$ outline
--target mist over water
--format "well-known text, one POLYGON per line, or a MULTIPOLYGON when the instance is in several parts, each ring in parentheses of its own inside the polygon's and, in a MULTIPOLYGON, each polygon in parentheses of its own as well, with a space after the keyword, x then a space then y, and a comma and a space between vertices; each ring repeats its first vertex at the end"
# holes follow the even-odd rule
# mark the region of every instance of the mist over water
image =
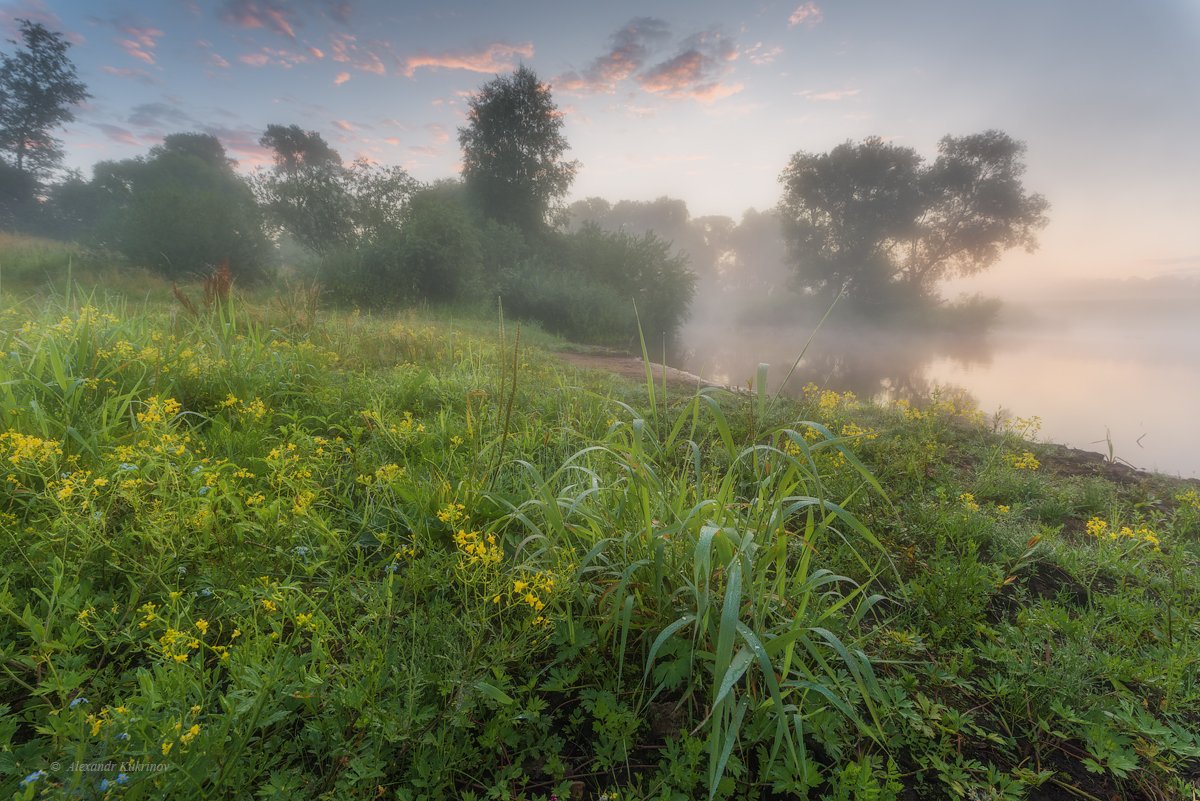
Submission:
POLYGON ((808 382, 878 400, 904 398, 918 403, 937 388, 964 390, 984 413, 1042 417, 1041 439, 1101 453, 1143 469, 1200 478, 1200 304, 1195 281, 1164 288, 1162 282, 1143 284, 1086 284, 1023 303, 1008 303, 1000 323, 985 333, 924 336, 840 323, 837 308, 814 336, 819 314, 785 323, 755 323, 728 313, 721 322, 696 314, 681 334, 680 367, 725 384, 746 386, 761 362, 769 363, 769 388, 776 391, 811 335, 812 342, 783 391, 797 395, 808 382))

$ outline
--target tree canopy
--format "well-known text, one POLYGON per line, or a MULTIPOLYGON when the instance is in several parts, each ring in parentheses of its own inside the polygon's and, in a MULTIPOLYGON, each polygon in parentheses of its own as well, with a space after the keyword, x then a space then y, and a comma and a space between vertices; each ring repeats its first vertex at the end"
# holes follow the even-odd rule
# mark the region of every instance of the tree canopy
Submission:
POLYGON ((61 34, 50 31, 41 24, 19 19, 21 40, 19 49, 14 54, 0 54, 0 152, 8 163, 19 172, 41 178, 58 166, 62 156, 61 143, 50 132, 74 119, 74 107, 89 97, 84 84, 78 80, 76 70, 67 54, 70 45, 61 34))
POLYGON ((552 99, 549 86, 540 82, 532 69, 522 66, 510 75, 498 77, 482 86, 470 100, 467 115, 468 125, 459 129, 459 141, 463 151, 462 174, 468 190, 476 199, 486 216, 502 223, 515 225, 528 233, 543 229, 552 207, 565 196, 577 171, 578 163, 562 159, 569 146, 562 132, 563 119, 552 99))
POLYGON ((824 154, 797 152, 779 178, 785 187, 779 208, 798 283, 805 292, 833 295, 845 288, 847 297, 865 306, 882 306, 901 297, 917 300, 935 299, 940 280, 977 273, 993 265, 1005 251, 1018 246, 1032 251, 1036 246, 1035 232, 1045 226, 1048 203, 1041 195, 1028 193, 1022 185, 1024 144, 997 130, 961 137, 946 136, 939 142, 937 159, 928 165, 915 150, 872 137, 859 143, 847 142, 824 154))
POLYGON ((340 156, 316 131, 305 131, 296 125, 285 126, 271 124, 260 140, 260 144, 274 151, 274 168, 256 178, 255 187, 261 203, 276 227, 285 230, 309 250, 317 253, 374 242, 383 233, 398 228, 408 199, 417 188, 417 183, 399 166, 388 167, 359 160, 346 167, 340 156))

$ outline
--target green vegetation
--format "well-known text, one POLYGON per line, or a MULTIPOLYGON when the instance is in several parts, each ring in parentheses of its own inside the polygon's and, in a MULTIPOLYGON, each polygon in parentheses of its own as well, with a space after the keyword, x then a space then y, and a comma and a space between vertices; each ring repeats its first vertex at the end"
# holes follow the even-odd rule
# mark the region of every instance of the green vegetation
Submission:
POLYGON ((137 295, 98 290, 16 295, 0 282, 0 542, 9 556, 0 570, 0 792, 19 798, 623 798, 1188 798, 1200 766, 1199 616, 1200 498, 1195 485, 1089 463, 1031 440, 1037 421, 989 421, 952 397, 882 407, 812 386, 797 402, 751 393, 624 381, 568 368, 550 352, 561 341, 510 321, 411 311, 375 316, 321 309, 313 291, 260 289, 239 297, 218 280, 172 293, 142 280, 137 295))

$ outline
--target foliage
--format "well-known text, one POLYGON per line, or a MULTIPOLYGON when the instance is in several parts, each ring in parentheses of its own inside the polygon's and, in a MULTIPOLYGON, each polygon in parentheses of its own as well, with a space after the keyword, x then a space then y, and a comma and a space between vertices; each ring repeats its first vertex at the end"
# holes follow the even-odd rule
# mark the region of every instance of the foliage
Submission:
POLYGON ((847 142, 824 154, 796 153, 780 177, 785 189, 779 206, 800 289, 831 297, 844 289, 848 297, 866 306, 879 307, 899 300, 918 301, 935 296, 937 284, 946 277, 976 274, 995 263, 1004 251, 1019 246, 1031 251, 1036 245, 1035 232, 1046 224, 1047 203, 1041 195, 1027 193, 1022 185, 1024 145, 999 131, 941 139, 938 158, 927 166, 915 150, 872 137, 859 143, 847 142))
POLYGON ((563 119, 551 97, 549 86, 540 82, 532 69, 522 66, 510 75, 500 76, 485 84, 468 100, 467 125, 459 130, 459 141, 463 151, 463 178, 469 192, 478 202, 485 216, 501 223, 515 225, 527 235, 542 232, 553 206, 566 194, 578 168, 578 162, 562 160, 569 145, 562 133, 563 119))
POLYGON ((90 97, 84 84, 78 80, 76 70, 68 55, 70 45, 60 33, 49 31, 41 23, 17 19, 20 28, 21 48, 14 53, 0 55, 0 152, 9 166, 21 173, 43 178, 58 165, 62 155, 60 143, 51 132, 74 119, 74 107, 90 97))
POLYGON ((507 308, 514 314, 537 320, 553 331, 579 340, 622 344, 628 347, 636 342, 639 314, 643 329, 658 341, 673 334, 684 318, 695 291, 695 276, 688 270, 686 258, 671 252, 670 244, 649 231, 641 236, 604 231, 593 225, 586 225, 578 231, 558 237, 542 255, 522 262, 504 274, 501 292, 507 308))
POLYGON ((163 144, 152 149, 147 157, 97 164, 89 186, 72 183, 56 194, 53 206, 62 209, 83 209, 91 223, 80 232, 86 241, 118 250, 133 261, 176 279, 206 272, 213 266, 226 261, 240 281, 255 281, 268 274, 271 257, 260 214, 248 185, 235 173, 218 140, 207 134, 181 134, 165 137, 163 144))
POLYGON ((339 156, 316 131, 304 131, 297 126, 270 125, 259 143, 275 151, 275 165, 271 171, 258 175, 254 183, 256 193, 269 219, 314 253, 323 254, 336 250, 374 244, 399 229, 406 202, 418 185, 401 167, 377 165, 361 159, 346 167, 339 156))

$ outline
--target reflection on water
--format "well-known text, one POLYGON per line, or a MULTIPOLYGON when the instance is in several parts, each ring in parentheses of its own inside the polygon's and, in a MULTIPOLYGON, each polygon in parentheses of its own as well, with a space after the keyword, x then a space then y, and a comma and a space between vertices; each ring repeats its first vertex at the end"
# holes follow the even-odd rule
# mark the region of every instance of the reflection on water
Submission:
MULTIPOLYGON (((817 333, 784 391, 796 395, 807 382, 876 399, 904 398, 918 402, 937 386, 966 390, 982 410, 1043 418, 1043 439, 1108 454, 1140 468, 1200 478, 1200 335, 1196 320, 1101 321, 1085 318, 1068 319, 1060 315, 1054 323, 1025 323, 981 335, 923 337, 876 331, 823 329, 817 333)), ((768 362, 771 390, 776 391, 812 332, 811 327, 774 325, 688 331, 688 350, 677 358, 680 367, 721 383, 747 385, 761 362, 768 362)))

